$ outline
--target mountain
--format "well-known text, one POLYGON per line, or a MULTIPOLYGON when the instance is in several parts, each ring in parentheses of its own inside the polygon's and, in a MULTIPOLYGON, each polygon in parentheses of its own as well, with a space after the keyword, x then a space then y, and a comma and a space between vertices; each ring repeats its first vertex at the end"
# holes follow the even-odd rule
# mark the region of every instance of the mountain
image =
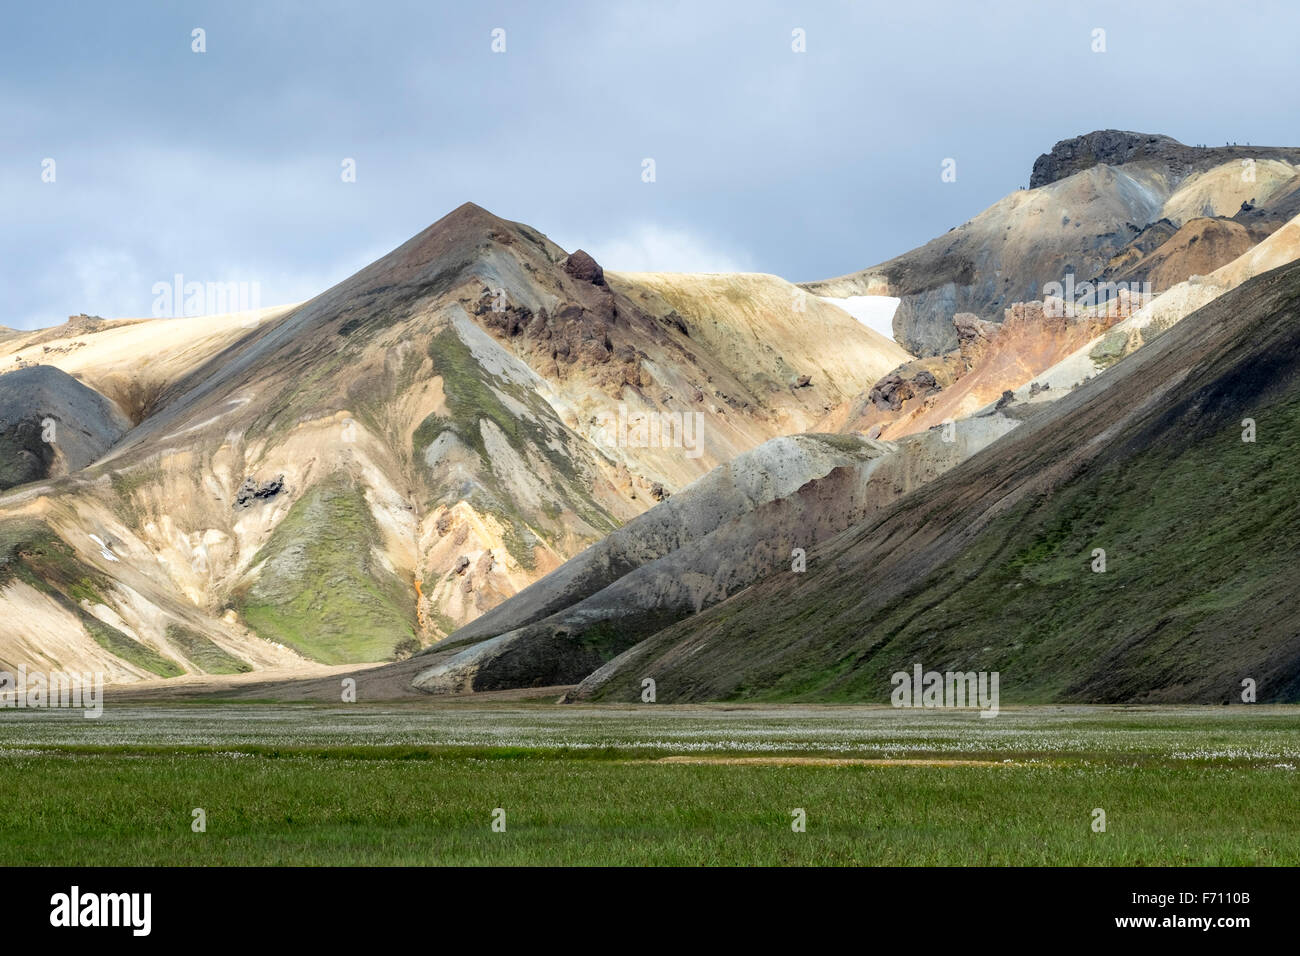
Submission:
POLYGON ((293 694, 335 693, 340 670, 386 692, 447 693, 578 684, 569 697, 623 700, 649 675, 664 699, 876 700, 880 675, 904 659, 1004 669, 1004 688, 1025 700, 1216 700, 1231 667, 1253 667, 1279 700, 1297 692, 1276 555, 1291 537, 1272 489, 1292 480, 1275 442, 1288 439, 1294 343, 1287 336, 1293 262, 1300 256, 1299 177, 1291 150, 1195 149, 1161 137, 1102 132, 1059 145, 1036 165, 1034 182, 947 236, 866 273, 802 287, 770 275, 621 273, 467 203, 374 263, 308 302, 249 312, 170 319, 71 318, 60 326, 0 338, 0 667, 102 669, 114 682, 297 687, 293 694), (1231 416, 1270 423, 1243 452, 1227 439, 1231 416), (1245 644, 1227 642, 1221 631, 1237 621, 1253 629, 1245 644), (1086 571, 1093 546, 1112 562, 1103 576, 1086 571), (886 318, 909 350, 873 330, 886 318), (1227 566, 1197 570, 1221 550, 1227 566))
MULTIPOLYGON (((921 358, 950 351, 958 345, 951 317, 967 312, 985 320, 997 320, 1013 303, 1042 299, 1049 284, 1064 283, 1068 274, 1079 284, 1100 279, 1115 258, 1133 250, 1135 241, 1152 225, 1167 219, 1173 232, 1197 217, 1240 217, 1261 237, 1294 217, 1300 194, 1300 148, 1256 147, 1189 147, 1167 137, 1107 130, 1060 142, 1036 161, 1029 189, 1017 191, 945 235, 882 264, 846 276, 803 284, 813 294, 830 297, 889 296, 901 299, 893 318, 894 340, 921 358)), ((1129 273, 1149 282, 1151 269, 1131 262, 1129 273)), ((1170 271, 1166 262, 1158 277, 1164 283, 1188 278, 1170 271)))
MULTIPOLYGON (((944 359, 916 359, 902 366, 912 377, 886 376, 897 388, 872 392, 881 405, 869 433, 897 435, 894 441, 865 439, 873 453, 826 468, 798 468, 810 480, 795 491, 774 487, 775 499, 748 496, 750 503, 705 521, 693 520, 701 533, 688 540, 667 504, 653 509, 518 596, 457 633, 413 680, 416 687, 434 693, 571 683, 587 674, 576 696, 592 696, 627 665, 641 667, 665 634, 683 632, 707 620, 700 612, 767 579, 789 579, 793 546, 808 549, 878 512, 991 444, 1026 419, 1063 405, 1064 398, 1088 381, 1113 382, 1105 373, 1121 358, 1158 339, 1191 313, 1256 275, 1300 258, 1300 219, 1210 275, 1181 283, 1145 304, 1122 296, 1117 310, 1086 309, 1075 315, 1052 314, 1041 302, 1013 305, 1002 324, 959 316, 960 350, 944 359), (679 532, 669 541, 653 529, 666 521, 679 532), (1008 383, 1025 385, 1000 394, 994 389, 1008 383), (918 377, 927 369, 934 371, 924 389, 918 377), (640 549, 636 561, 624 557, 640 549)), ((722 500, 719 490, 735 486, 729 469, 722 469, 683 492, 672 508, 722 500)), ((762 448, 731 463, 750 477, 800 457, 762 448)), ((844 423, 845 439, 859 440, 869 421, 860 418, 844 423)))
POLYGON ((935 432, 895 444, 850 436, 810 434, 772 440, 718 468, 676 496, 634 520, 504 604, 457 631, 438 652, 470 645, 415 675, 414 686, 431 693, 455 693, 535 685, 574 684, 608 660, 671 623, 689 617, 782 568, 798 567, 805 551, 951 467, 1017 425, 1017 419, 996 415, 958 423, 950 435, 935 432))
POLYGON ((1247 281, 1186 318, 1060 400, 1043 404, 1022 425, 959 466, 810 552, 807 574, 777 574, 633 647, 584 680, 575 698, 636 700, 642 678, 654 678, 659 700, 888 700, 891 674, 920 662, 927 670, 999 671, 1004 701, 1236 701, 1245 677, 1257 682, 1260 700, 1293 700, 1300 695, 1300 628, 1290 558, 1300 543, 1289 492, 1300 478, 1294 447, 1300 439, 1300 264, 1292 263, 1247 281))
POLYGON ((776 436, 801 432, 909 355, 841 311, 772 276, 661 277, 608 274, 581 250, 568 254, 536 231, 467 203, 378 261, 307 303, 246 313, 171 319, 108 320, 87 316, 0 342, 1 394, 28 395, 30 378, 54 381, 68 408, 32 400, 3 405, 23 420, 22 452, 37 459, 0 498, 0 618, 0 664, 19 663, 34 647, 45 646, 45 662, 98 661, 121 679, 383 660, 408 655, 479 616, 716 466, 776 436), (51 449, 32 446, 31 420, 39 412, 67 421, 51 449), (83 430, 98 437, 84 452, 71 443, 83 430))

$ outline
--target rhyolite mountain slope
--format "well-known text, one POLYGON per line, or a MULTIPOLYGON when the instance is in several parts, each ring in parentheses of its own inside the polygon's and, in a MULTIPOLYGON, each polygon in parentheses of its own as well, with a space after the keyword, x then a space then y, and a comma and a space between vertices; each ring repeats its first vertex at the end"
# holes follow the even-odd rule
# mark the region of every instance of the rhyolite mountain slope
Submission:
POLYGON ((37 647, 48 646, 43 661, 126 661, 109 669, 121 679, 253 667, 382 660, 411 653, 488 610, 712 468, 773 437, 803 430, 908 356, 899 347, 777 277, 610 277, 584 252, 568 254, 539 233, 467 203, 385 257, 307 303, 228 316, 114 321, 79 315, 62 326, 8 337, 0 347, 0 376, 56 376, 119 409, 122 429, 74 469, 39 466, 1 498, 0 664, 18 664, 37 647), (640 426, 650 419, 677 426, 642 442, 640 426))
POLYGON ((513 598, 460 630, 439 648, 439 660, 415 676, 414 686, 430 693, 452 693, 577 682, 615 655, 675 621, 688 617, 780 569, 800 565, 806 550, 948 469, 1019 424, 1016 418, 995 414, 954 424, 950 434, 937 431, 896 444, 851 436, 810 434, 772 440, 718 468, 676 496, 634 520, 513 598), (448 658, 446 650, 464 647, 448 658))
POLYGON ((1052 400, 1104 370, 1124 356, 1154 340, 1191 314, 1250 279, 1300 259, 1300 215, 1232 261, 1205 275, 1195 275, 1171 287, 1113 325, 1104 333, 1035 375, 1033 381, 1010 386, 1016 402, 1052 400))
POLYGON ((999 322, 988 322, 966 312, 953 317, 959 348, 946 355, 909 360, 875 384, 870 391, 837 408, 820 424, 839 431, 862 431, 874 437, 896 438, 961 418, 997 404, 1054 400, 1169 328, 1190 313, 1252 277, 1300 258, 1300 220, 1299 216, 1253 245, 1245 228, 1229 222, 1230 232, 1218 232, 1226 220, 1196 219, 1148 250, 1156 271, 1165 270, 1169 280, 1188 275, 1148 299, 1121 289, 1112 301, 1067 310, 1061 300, 1013 304, 999 322), (1214 242, 1211 233, 1229 237, 1225 246, 1214 242), (1211 268, 1239 249, 1240 254, 1215 268, 1211 268))
POLYGON ((656 680, 658 700, 889 700, 891 674, 919 663, 929 671, 999 671, 1003 704, 1036 701, 1236 701, 1248 677, 1264 702, 1300 699, 1300 621, 1293 556, 1300 544, 1294 497, 1300 473, 1300 264, 1290 263, 1231 290, 1058 401, 1047 403, 1015 430, 951 471, 811 551, 805 574, 778 573, 631 648, 585 680, 575 697, 633 701, 645 677, 656 680))
POLYGON ((0 490, 24 483, 81 469, 98 459, 130 429, 131 423, 116 404, 61 370, 51 366, 39 365, 21 368, 0 376, 0 490))
MULTIPOLYGON (((958 345, 951 320, 956 313, 971 313, 985 320, 997 320, 1012 303, 1042 299, 1048 283, 1063 283, 1068 273, 1080 284, 1101 277, 1110 263, 1152 224, 1167 219, 1175 230, 1196 217, 1244 217, 1263 235, 1292 218, 1300 182, 1300 148, 1260 147, 1189 148, 1167 137, 1112 131, 1101 131, 1061 142, 1036 162, 1030 189, 1014 192, 977 216, 927 244, 881 264, 850 275, 803 284, 809 291, 822 296, 890 295, 902 299, 893 317, 894 339, 916 356, 937 355, 958 345)), ((1131 271, 1145 281, 1143 269, 1131 271)))

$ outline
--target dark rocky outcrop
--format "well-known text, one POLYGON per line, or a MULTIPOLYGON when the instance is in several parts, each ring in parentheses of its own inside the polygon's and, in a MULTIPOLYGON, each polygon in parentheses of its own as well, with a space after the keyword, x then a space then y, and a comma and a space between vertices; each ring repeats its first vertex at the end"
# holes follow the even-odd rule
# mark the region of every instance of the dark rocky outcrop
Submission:
POLYGON ((1166 135, 1141 133, 1111 129, 1095 131, 1057 142, 1050 152, 1040 155, 1034 164, 1029 188, 1044 186, 1099 165, 1113 166, 1150 160, 1163 166, 1178 178, 1191 171, 1208 168, 1237 158, 1282 159, 1294 163, 1300 155, 1300 149, 1281 147, 1257 147, 1240 145, 1208 146, 1188 146, 1166 135))
POLYGON ((235 507, 240 509, 249 507, 257 500, 267 499, 276 496, 284 489, 284 477, 281 473, 275 478, 260 484, 251 476, 246 477, 237 492, 235 499, 235 507))
POLYGON ((984 320, 972 313, 959 313, 953 316, 953 323, 956 329, 959 349, 963 365, 968 370, 973 368, 1000 327, 998 323, 984 320))
POLYGON ((905 367, 889 374, 876 383, 869 394, 869 401, 879 409, 893 411, 898 411, 906 401, 914 397, 928 395, 940 391, 941 387, 933 374, 923 369, 908 377, 905 367))
POLYGON ((578 249, 568 256, 564 268, 568 274, 582 281, 589 282, 594 285, 601 286, 605 285, 603 269, 591 256, 582 249, 578 249))
POLYGON ((1169 159, 1191 149, 1168 136, 1116 130, 1100 130, 1057 142, 1050 152, 1040 155, 1034 163, 1029 186, 1035 188, 1049 184, 1100 164, 1115 166, 1140 158, 1169 159))

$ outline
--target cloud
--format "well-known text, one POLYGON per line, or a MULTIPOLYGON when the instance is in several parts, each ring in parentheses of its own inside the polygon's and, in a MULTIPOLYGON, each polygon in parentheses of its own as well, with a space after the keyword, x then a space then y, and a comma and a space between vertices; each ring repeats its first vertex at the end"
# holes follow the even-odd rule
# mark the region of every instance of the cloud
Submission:
POLYGON ((710 240, 686 230, 646 224, 634 228, 618 237, 573 245, 564 245, 567 250, 581 245, 604 267, 614 271, 635 272, 745 272, 754 270, 753 260, 747 252, 725 248, 710 240))
MULTIPOLYGON (((136 259, 128 251, 99 248, 89 248, 70 255, 71 286, 75 289, 82 311, 93 309, 98 314, 112 316, 125 314, 139 300, 131 294, 145 285, 136 259)), ((55 316, 56 322, 63 316, 55 316)))

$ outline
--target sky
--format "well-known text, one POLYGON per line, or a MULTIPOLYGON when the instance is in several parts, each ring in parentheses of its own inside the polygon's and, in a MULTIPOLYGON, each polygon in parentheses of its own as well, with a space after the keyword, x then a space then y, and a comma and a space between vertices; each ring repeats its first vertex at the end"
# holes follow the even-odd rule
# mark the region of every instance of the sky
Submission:
POLYGON ((303 300, 341 281, 467 200, 542 231, 566 249, 583 247, 608 269, 764 272, 803 282, 866 268, 934 238, 1027 183, 1034 159, 1058 140, 1104 127, 1164 133, 1188 143, 1300 145, 1299 5, 1285 2, 833 2, 403 2, 67 2, 5 3, 0 25, 0 326, 48 327, 80 311, 109 317, 151 315, 155 285, 181 273, 187 282, 255 282, 261 305, 303 300), (504 52, 493 50, 496 30, 504 31, 504 52), (956 180, 940 175, 951 158, 956 180))

